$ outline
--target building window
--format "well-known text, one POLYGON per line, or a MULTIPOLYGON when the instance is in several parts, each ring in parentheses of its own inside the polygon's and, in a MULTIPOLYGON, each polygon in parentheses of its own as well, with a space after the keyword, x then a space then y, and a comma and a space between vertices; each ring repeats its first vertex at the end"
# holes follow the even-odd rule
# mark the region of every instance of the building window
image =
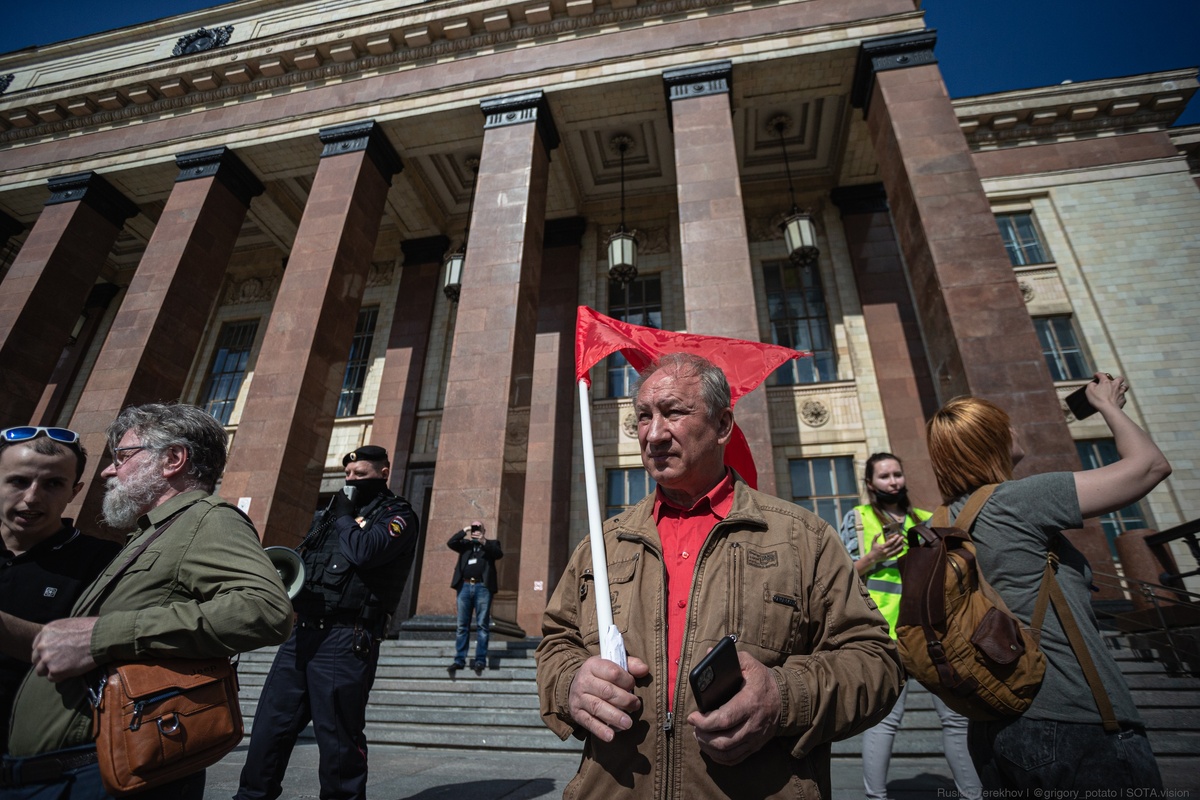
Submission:
MULTIPOLYGON (((609 280, 609 317, 631 324, 658 329, 662 329, 662 300, 661 279, 659 275, 648 275, 637 279, 623 286, 620 282, 609 280)), ((623 355, 616 353, 606 359, 608 397, 627 397, 637 375, 623 355)))
POLYGON ((606 519, 615 515, 635 505, 655 489, 655 484, 643 467, 629 469, 612 469, 606 471, 606 482, 607 486, 605 515, 606 519))
POLYGON ((859 503, 858 484, 855 475, 853 458, 848 456, 789 460, 792 499, 794 503, 815 513, 835 528, 839 527, 845 514, 859 503))
MULTIPOLYGON (((1124 531, 1150 528, 1148 521, 1139 503, 1134 503, 1117 511, 1101 516, 1099 520, 1108 541, 1111 554, 1116 557, 1115 537, 1124 531)), ((1114 440, 1110 439, 1076 440, 1076 447, 1084 469, 1093 469, 1116 462, 1119 458, 1114 440)))
POLYGON ((776 382, 783 385, 812 383, 835 380, 836 372, 827 309, 818 271, 815 267, 802 268, 789 260, 764 263, 763 270, 773 343, 801 351, 812 351, 812 357, 792 360, 778 368, 774 373, 776 382))
POLYGON ((1067 316, 1033 318, 1033 322, 1048 367, 1054 381, 1079 380, 1090 378, 1093 373, 1082 351, 1071 317, 1067 316))
POLYGON ((361 401, 367 373, 370 365, 370 357, 378 311, 378 307, 368 307, 360 310, 345 372, 337 410, 337 417, 356 416, 361 401))
POLYGON ((1045 248, 1042 243, 1031 213, 1020 213, 997 215, 996 219, 1011 263, 1014 267, 1046 263, 1050 261, 1045 248))
POLYGON ((258 320, 225 323, 221 328, 214 356, 199 404, 223 425, 228 425, 244 378, 250 354, 256 336, 258 320))

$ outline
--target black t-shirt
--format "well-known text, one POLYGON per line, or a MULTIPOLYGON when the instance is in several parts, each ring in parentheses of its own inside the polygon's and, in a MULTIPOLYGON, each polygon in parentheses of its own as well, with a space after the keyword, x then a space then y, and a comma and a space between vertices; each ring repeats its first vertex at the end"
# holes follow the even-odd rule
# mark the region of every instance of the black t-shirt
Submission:
POLYGON ((460 556, 460 560, 462 567, 462 576, 464 580, 476 579, 481 581, 487 572, 488 564, 484 554, 483 544, 482 541, 473 544, 471 548, 463 552, 460 556))
MULTIPOLYGON (((84 535, 72 527, 70 520, 65 520, 63 529, 26 552, 15 556, 0 544, 0 610, 29 621, 41 624, 69 616, 76 600, 108 564, 120 549, 119 543, 84 535)), ((9 718, 15 692, 30 667, 28 662, 0 655, 0 751, 6 751, 9 718)))

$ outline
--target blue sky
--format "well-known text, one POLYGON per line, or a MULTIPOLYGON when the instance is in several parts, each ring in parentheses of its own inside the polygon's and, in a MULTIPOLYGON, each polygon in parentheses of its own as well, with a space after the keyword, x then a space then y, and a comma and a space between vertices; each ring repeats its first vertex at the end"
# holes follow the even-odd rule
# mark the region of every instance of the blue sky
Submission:
MULTIPOLYGON (((1065 80, 1080 81, 1200 66, 1200 2, 1194 0, 1008 0, 1002 3, 979 0, 927 0, 923 3, 928 26, 938 30, 937 56, 950 93, 958 97, 1061 83, 1065 80)), ((37 2, 11 2, 5 10, 0 31, 0 53, 66 39, 217 5, 203 0, 122 0, 118 2, 51 0, 43 5, 37 2)), ((1200 123, 1200 99, 1193 99, 1177 124, 1200 123)), ((206 24, 221 24, 219 11, 206 24)))

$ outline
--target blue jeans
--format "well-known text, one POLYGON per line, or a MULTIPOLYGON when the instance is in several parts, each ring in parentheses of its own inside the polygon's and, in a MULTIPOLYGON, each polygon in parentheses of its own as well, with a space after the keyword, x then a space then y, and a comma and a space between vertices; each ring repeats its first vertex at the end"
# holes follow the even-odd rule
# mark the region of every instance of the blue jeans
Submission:
POLYGON ((1108 734, 1099 723, 1072 723, 1021 717, 1013 720, 970 723, 968 738, 971 754, 985 790, 998 790, 1075 789, 1084 790, 1163 789, 1161 776, 1144 730, 1128 728, 1108 734))
POLYGON ((490 620, 491 594, 484 583, 471 583, 464 581, 457 594, 457 615, 455 664, 465 666, 469 645, 469 631, 473 607, 474 608, 477 630, 475 661, 486 664, 490 630, 490 620))

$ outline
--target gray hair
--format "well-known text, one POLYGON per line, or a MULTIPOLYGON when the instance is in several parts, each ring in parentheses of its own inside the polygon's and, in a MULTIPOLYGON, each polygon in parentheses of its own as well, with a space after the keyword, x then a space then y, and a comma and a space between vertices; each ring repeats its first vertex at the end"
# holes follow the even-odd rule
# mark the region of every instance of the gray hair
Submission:
POLYGON ((139 437, 141 445, 157 452, 161 452, 174 445, 185 447, 188 454, 188 476, 197 488, 213 491, 226 466, 228 434, 219 422, 207 412, 195 406, 178 403, 164 404, 153 403, 125 408, 106 430, 109 450, 115 450, 126 433, 132 429, 139 437))
POLYGON ((665 354, 654 360, 640 372, 632 387, 632 395, 636 398, 645 382, 654 374, 663 370, 669 370, 680 376, 698 378, 709 421, 715 421, 725 409, 730 408, 732 404, 730 387, 723 371, 709 360, 691 353, 676 352, 665 354))

